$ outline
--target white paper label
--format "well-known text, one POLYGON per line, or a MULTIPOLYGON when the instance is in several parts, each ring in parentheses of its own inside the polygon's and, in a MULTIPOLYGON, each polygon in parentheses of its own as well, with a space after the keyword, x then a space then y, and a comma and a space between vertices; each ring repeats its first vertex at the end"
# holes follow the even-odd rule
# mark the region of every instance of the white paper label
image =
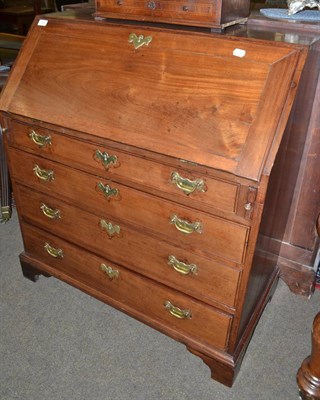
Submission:
POLYGON ((246 52, 245 50, 236 48, 235 50, 234 48, 233 54, 234 56, 239 57, 241 58, 245 56, 246 52))
POLYGON ((48 22, 48 20, 42 19, 41 18, 38 22, 38 26, 46 26, 48 22))

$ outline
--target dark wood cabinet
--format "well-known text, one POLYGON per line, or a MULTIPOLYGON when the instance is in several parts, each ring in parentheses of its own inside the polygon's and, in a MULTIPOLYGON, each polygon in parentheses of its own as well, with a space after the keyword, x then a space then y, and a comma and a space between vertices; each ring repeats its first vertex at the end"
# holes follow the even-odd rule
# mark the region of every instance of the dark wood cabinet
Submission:
POLYGON ((270 254, 262 237, 265 222, 276 217, 267 194, 277 186, 270 178, 307 56, 310 51, 310 43, 273 41, 162 27, 48 18, 45 26, 35 23, 26 41, 0 101, 2 126, 5 130, 6 149, 24 241, 24 251, 20 256, 23 274, 34 281, 38 275, 54 276, 121 310, 183 343, 209 365, 214 379, 231 386, 237 373, 254 328, 275 287, 279 273, 276 257, 270 254))
POLYGON ((262 225, 261 232, 265 248, 273 255, 277 256, 282 278, 293 292, 308 297, 312 294, 315 274, 314 265, 319 248, 319 239, 316 229, 317 219, 320 213, 320 170, 319 166, 320 142, 320 24, 308 24, 299 22, 270 20, 259 17, 252 16, 249 23, 249 30, 254 37, 264 36, 266 31, 278 37, 294 41, 298 38, 308 43, 308 57, 304 67, 294 103, 287 124, 281 145, 273 167, 267 200, 266 212, 274 214, 273 220, 266 219, 262 225))

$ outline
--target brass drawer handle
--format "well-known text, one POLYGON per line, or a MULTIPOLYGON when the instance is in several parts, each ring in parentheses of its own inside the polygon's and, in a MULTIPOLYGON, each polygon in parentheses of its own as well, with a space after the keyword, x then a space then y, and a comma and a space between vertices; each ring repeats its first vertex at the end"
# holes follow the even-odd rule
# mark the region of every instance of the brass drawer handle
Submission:
POLYGON ((107 221, 103 219, 101 219, 99 225, 100 223, 100 227, 107 232, 108 236, 111 238, 116 235, 120 236, 120 226, 118 225, 114 225, 110 222, 107 221))
POLYGON ((185 220, 181 219, 176 215, 172 215, 170 219, 170 222, 175 225, 176 228, 181 232, 186 234, 190 234, 194 232, 196 232, 200 234, 202 233, 202 226, 201 222, 196 221, 196 222, 191 223, 185 220))
POLYGON ((42 169, 38 166, 40 165, 35 164, 33 170, 34 174, 40 179, 48 182, 54 180, 54 171, 50 170, 42 169))
POLYGON ((59 209, 53 209, 49 207, 44 203, 41 203, 40 208, 45 216, 51 219, 60 219, 61 217, 61 213, 59 209))
POLYGON ((58 248, 51 246, 47 241, 44 246, 44 247, 48 254, 54 258, 63 258, 64 256, 63 250, 58 248))
POLYGON ((30 129, 29 132, 29 136, 34 143, 38 146, 42 148, 48 146, 49 146, 52 144, 50 135, 43 135, 37 134, 34 130, 30 129))
POLYGON ((97 187, 104 195, 108 200, 113 197, 118 197, 119 195, 119 190, 116 188, 112 188, 108 185, 106 184, 105 186, 102 182, 98 182, 100 183, 97 183, 97 187))
POLYGON ((111 166, 115 167, 119 166, 118 163, 118 159, 116 155, 110 155, 106 152, 101 152, 101 151, 97 149, 94 154, 94 158, 103 165, 106 170, 108 170, 111 166))
POLYGON ((164 304, 165 309, 167 309, 170 313, 170 314, 179 319, 190 319, 192 318, 192 314, 190 310, 186 309, 184 310, 177 307, 173 305, 170 301, 166 301, 164 304))
POLYGON ((187 195, 191 194, 195 191, 204 192, 206 192, 207 189, 204 180, 199 178, 194 180, 190 180, 186 178, 181 177, 179 173, 175 171, 171 175, 171 183, 175 184, 181 191, 187 195))
POLYGON ((111 267, 104 264, 101 264, 100 266, 100 270, 106 273, 106 274, 110 279, 111 280, 115 279, 119 277, 119 271, 111 267))
POLYGON ((174 268, 175 270, 176 271, 181 274, 184 275, 192 274, 197 275, 198 269, 197 265, 195 264, 187 264, 183 262, 178 260, 175 256, 171 255, 168 258, 168 265, 174 268))

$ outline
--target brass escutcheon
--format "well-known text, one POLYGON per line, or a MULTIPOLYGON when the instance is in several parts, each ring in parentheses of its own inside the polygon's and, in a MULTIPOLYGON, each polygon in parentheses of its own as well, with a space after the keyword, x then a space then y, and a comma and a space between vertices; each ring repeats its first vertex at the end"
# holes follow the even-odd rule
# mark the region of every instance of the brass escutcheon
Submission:
POLYGON ((105 186, 102 182, 98 182, 100 183, 97 183, 97 188, 103 193, 105 197, 109 200, 113 197, 118 197, 119 195, 119 190, 116 188, 112 188, 108 185, 106 184, 105 186))
POLYGON ((110 239, 111 238, 116 235, 119 236, 120 234, 120 226, 118 225, 114 225, 110 222, 107 221, 103 219, 101 219, 99 223, 100 227, 107 232, 107 233, 110 239))
POLYGON ((101 151, 97 149, 94 153, 94 158, 102 164, 107 171, 111 166, 115 167, 118 166, 118 159, 116 155, 110 155, 106 152, 101 152, 101 151))
POLYGON ((147 46, 151 43, 152 39, 152 36, 149 36, 145 37, 142 35, 137 36, 135 33, 131 33, 129 36, 129 43, 133 43, 135 49, 137 49, 145 45, 147 46))
POLYGON ((119 271, 115 269, 114 270, 111 266, 107 266, 106 264, 101 264, 100 266, 100 270, 106 273, 106 274, 110 279, 111 280, 115 279, 119 277, 119 271))

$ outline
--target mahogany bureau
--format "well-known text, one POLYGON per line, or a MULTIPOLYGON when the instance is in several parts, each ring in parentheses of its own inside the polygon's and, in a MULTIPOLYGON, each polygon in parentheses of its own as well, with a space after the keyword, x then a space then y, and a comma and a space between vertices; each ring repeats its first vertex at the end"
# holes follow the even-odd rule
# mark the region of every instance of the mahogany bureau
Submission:
POLYGON ((45 23, 36 21, 24 44, 0 101, 2 127, 24 243, 24 251, 20 256, 23 274, 34 281, 40 274, 60 279, 111 305, 179 341, 208 364, 215 379, 231 387, 255 326, 275 286, 278 276, 276 261, 267 256, 257 242, 269 177, 293 100, 307 51, 305 46, 214 35, 210 33, 133 25, 47 18, 45 23))

